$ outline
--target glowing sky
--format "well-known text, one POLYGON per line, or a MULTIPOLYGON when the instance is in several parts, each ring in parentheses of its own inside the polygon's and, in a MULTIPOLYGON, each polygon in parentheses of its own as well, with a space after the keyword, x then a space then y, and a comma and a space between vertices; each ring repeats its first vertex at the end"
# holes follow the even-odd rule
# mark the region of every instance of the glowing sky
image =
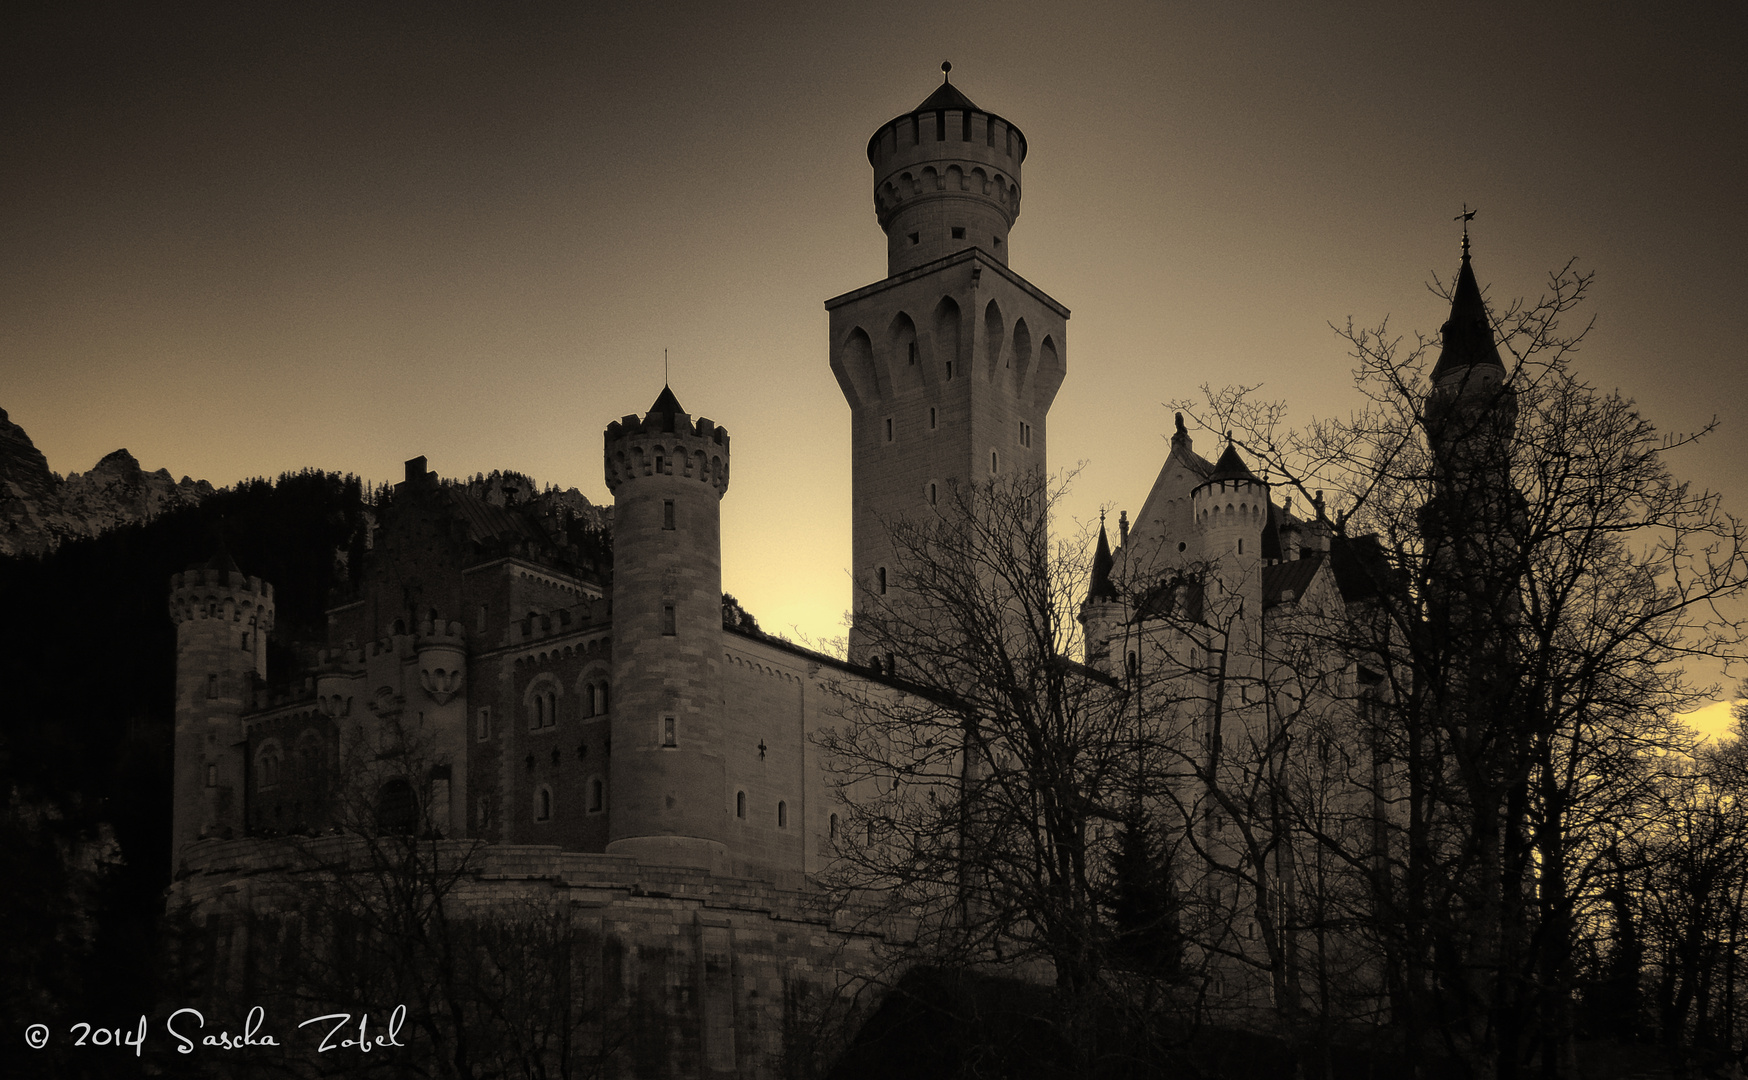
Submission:
POLYGON ((833 638, 850 603, 848 410, 827 367, 825 299, 883 277, 886 246, 874 218, 865 143, 877 126, 926 97, 950 58, 957 86, 1027 134, 1023 208, 1011 239, 1011 266, 1070 308, 1066 381, 1049 418, 1051 467, 1085 461, 1068 511, 1136 510, 1166 451, 1170 399, 1195 396, 1201 383, 1259 383, 1303 420, 1349 409, 1348 360, 1327 324, 1347 319, 1433 333, 1446 313, 1425 282, 1456 270, 1458 207, 1476 205, 1475 265, 1494 302, 1530 292, 1572 255, 1599 274, 1583 371, 1600 387, 1622 387, 1664 431, 1691 431, 1719 414, 1722 430, 1674 464, 1748 510, 1744 275, 1747 114, 1741 4, 1652 12, 1648 5, 1366 5, 1017 3, 494 5, 147 5, 9 7, 0 35, 0 402, 62 473, 86 469, 112 449, 219 484, 311 465, 391 481, 419 453, 445 477, 510 467, 602 499, 601 428, 656 397, 667 347, 678 399, 733 433, 734 479, 724 505, 725 583, 768 629, 833 638))

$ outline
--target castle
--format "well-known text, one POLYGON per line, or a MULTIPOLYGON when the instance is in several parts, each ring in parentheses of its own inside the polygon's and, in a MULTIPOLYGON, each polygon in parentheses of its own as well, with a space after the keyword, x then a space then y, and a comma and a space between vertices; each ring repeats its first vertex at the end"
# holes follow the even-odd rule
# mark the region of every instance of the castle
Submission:
MULTIPOLYGON (((832 861, 841 806, 814 737, 837 722, 830 685, 843 679, 883 680, 895 664, 852 627, 847 659, 832 658, 756 632, 724 603, 719 528, 732 473, 729 431, 690 412, 666 386, 646 411, 605 425, 603 467, 613 499, 611 575, 593 568, 528 510, 486 503, 412 459, 377 530, 357 595, 328 612, 328 646, 287 693, 263 690, 273 587, 220 560, 172 578, 170 610, 178 631, 172 901, 219 915, 226 885, 254 873, 247 838, 325 832, 333 826, 332 773, 349 761, 398 753, 409 766, 370 793, 379 826, 493 844, 501 870, 592 892, 597 927, 636 937, 655 925, 682 927, 698 957, 736 955, 777 979, 828 982, 827 921, 804 913, 808 881, 832 861), (763 930, 775 920, 812 926, 812 945, 763 930), (648 892, 666 906, 623 909, 648 892)), ((897 586, 886 522, 926 512, 954 486, 1046 468, 1047 412, 1066 375, 1068 309, 1008 267, 1009 233, 1019 213, 1025 135, 945 82, 922 103, 881 126, 868 143, 877 218, 888 239, 888 277, 829 300, 829 361, 851 411, 854 571, 859 593, 878 598, 897 586)), ((1181 616, 1230 602, 1239 619, 1225 631, 1259 640, 1303 603, 1328 608, 1364 601, 1371 579, 1333 537, 1320 500, 1298 517, 1229 443, 1211 461, 1196 452, 1181 419, 1158 477, 1113 549, 1103 528, 1083 618, 1088 666, 1112 677, 1165 656, 1187 675, 1200 669, 1181 616), (1175 618, 1123 587, 1191 565, 1214 567, 1222 589, 1177 595, 1175 618)), ((772 1006, 699 974, 697 1054, 714 1069, 758 1072, 771 1051, 746 1018, 772 1006)), ((1452 324, 1486 320, 1465 253, 1452 324)), ((1447 377, 1487 362, 1447 330, 1447 377)), ((1240 723, 1261 713, 1248 698, 1232 712, 1240 723)))

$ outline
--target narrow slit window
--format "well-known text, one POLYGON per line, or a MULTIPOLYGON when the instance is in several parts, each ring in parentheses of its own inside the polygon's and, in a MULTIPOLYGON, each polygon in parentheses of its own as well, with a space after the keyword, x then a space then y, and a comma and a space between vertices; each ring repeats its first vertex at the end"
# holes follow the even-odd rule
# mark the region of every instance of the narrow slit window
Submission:
POLYGON ((590 780, 589 812, 599 813, 604 809, 604 781, 597 777, 590 780))
POLYGON ((206 697, 210 699, 218 697, 217 686, 218 678, 217 674, 209 674, 207 680, 206 697))
POLYGON ((997 473, 999 463, 998 452, 992 449, 990 453, 990 473, 993 475, 997 473))
POLYGON ((936 407, 930 407, 929 412, 929 428, 932 430, 936 429, 937 423, 937 411, 936 407))
POLYGON ((894 442, 894 437, 893 422, 892 418, 885 418, 885 441, 889 443, 894 442))
POLYGON ((945 365, 946 377, 950 381, 953 377, 953 361, 947 361, 945 365))
POLYGON ((930 482, 928 486, 928 500, 930 505, 936 505, 938 498, 938 492, 936 483, 930 482))
POLYGON ((908 364, 913 366, 917 364, 919 357, 919 348, 917 342, 913 341, 908 343, 907 352, 908 360, 908 364))
POLYGON ((667 748, 677 748, 677 721, 675 717, 664 717, 662 725, 662 747, 667 748))
POLYGON ((887 569, 884 567, 878 567, 876 575, 877 587, 878 594, 885 595, 887 591, 887 569))
POLYGON ((676 530, 675 507, 674 500, 669 499, 664 501, 663 506, 663 530, 676 530))
POLYGON ((777 823, 779 828, 787 828, 787 815, 786 802, 779 801, 777 809, 777 823))
POLYGON ((746 815, 746 795, 744 791, 736 793, 736 818, 745 820, 746 815))
POLYGON ((477 720, 476 739, 481 742, 488 741, 491 736, 491 716, 489 707, 480 707, 477 713, 477 720))
POLYGON ((908 239, 911 245, 915 246, 920 244, 920 233, 916 232, 912 232, 908 234, 908 239))
POLYGON ((664 636, 675 636, 677 632, 675 609, 673 605, 665 605, 662 610, 662 632, 664 636))
POLYGON ((828 838, 835 840, 838 835, 838 815, 834 813, 829 816, 828 833, 828 838))

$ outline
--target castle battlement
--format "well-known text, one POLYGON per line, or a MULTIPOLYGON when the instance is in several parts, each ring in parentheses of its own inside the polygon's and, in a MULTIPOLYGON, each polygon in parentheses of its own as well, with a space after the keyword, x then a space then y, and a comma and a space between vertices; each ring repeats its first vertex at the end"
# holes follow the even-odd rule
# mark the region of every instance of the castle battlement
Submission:
POLYGON ((608 489, 615 492, 619 484, 639 478, 660 475, 697 479, 714 487, 720 497, 728 487, 730 439, 726 430, 705 417, 694 421, 687 413, 652 411, 640 420, 631 414, 609 424, 605 431, 604 465, 608 489))
POLYGON ((273 587, 258 577, 245 575, 239 572, 207 567, 191 569, 171 576, 170 614, 174 623, 207 618, 223 618, 229 621, 242 621, 244 609, 251 609, 258 621, 263 618, 267 620, 262 629, 270 629, 273 610, 273 587))

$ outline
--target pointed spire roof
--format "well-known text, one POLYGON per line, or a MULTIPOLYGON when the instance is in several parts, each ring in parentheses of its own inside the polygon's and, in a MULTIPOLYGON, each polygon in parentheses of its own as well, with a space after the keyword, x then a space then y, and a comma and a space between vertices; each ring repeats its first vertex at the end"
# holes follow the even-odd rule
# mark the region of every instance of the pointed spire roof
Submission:
POLYGON ((1443 346, 1431 377, 1435 383, 1454 371, 1482 365, 1490 365, 1504 369, 1495 341, 1491 324, 1470 260, 1468 235, 1465 228, 1462 258, 1457 284, 1453 293, 1450 317, 1441 329, 1443 346))
POLYGON ((1243 480, 1257 482, 1257 478, 1244 461, 1228 433, 1228 445, 1216 463, 1212 473, 1208 475, 1206 482, 1213 483, 1228 480, 1243 480))
POLYGON ((651 414, 678 414, 686 412, 678 402, 676 397, 669 386, 665 384, 663 390, 647 412, 651 414))
POLYGON ((1102 513, 1099 532, 1092 568, 1088 601, 1113 600, 1117 599, 1117 593, 1110 580, 1110 575, 1114 565, 1114 559, 1110 548, 1102 513))
POLYGON ((959 109, 978 111, 978 107, 965 95, 949 81, 945 81, 913 111, 918 113, 944 109, 959 109))

